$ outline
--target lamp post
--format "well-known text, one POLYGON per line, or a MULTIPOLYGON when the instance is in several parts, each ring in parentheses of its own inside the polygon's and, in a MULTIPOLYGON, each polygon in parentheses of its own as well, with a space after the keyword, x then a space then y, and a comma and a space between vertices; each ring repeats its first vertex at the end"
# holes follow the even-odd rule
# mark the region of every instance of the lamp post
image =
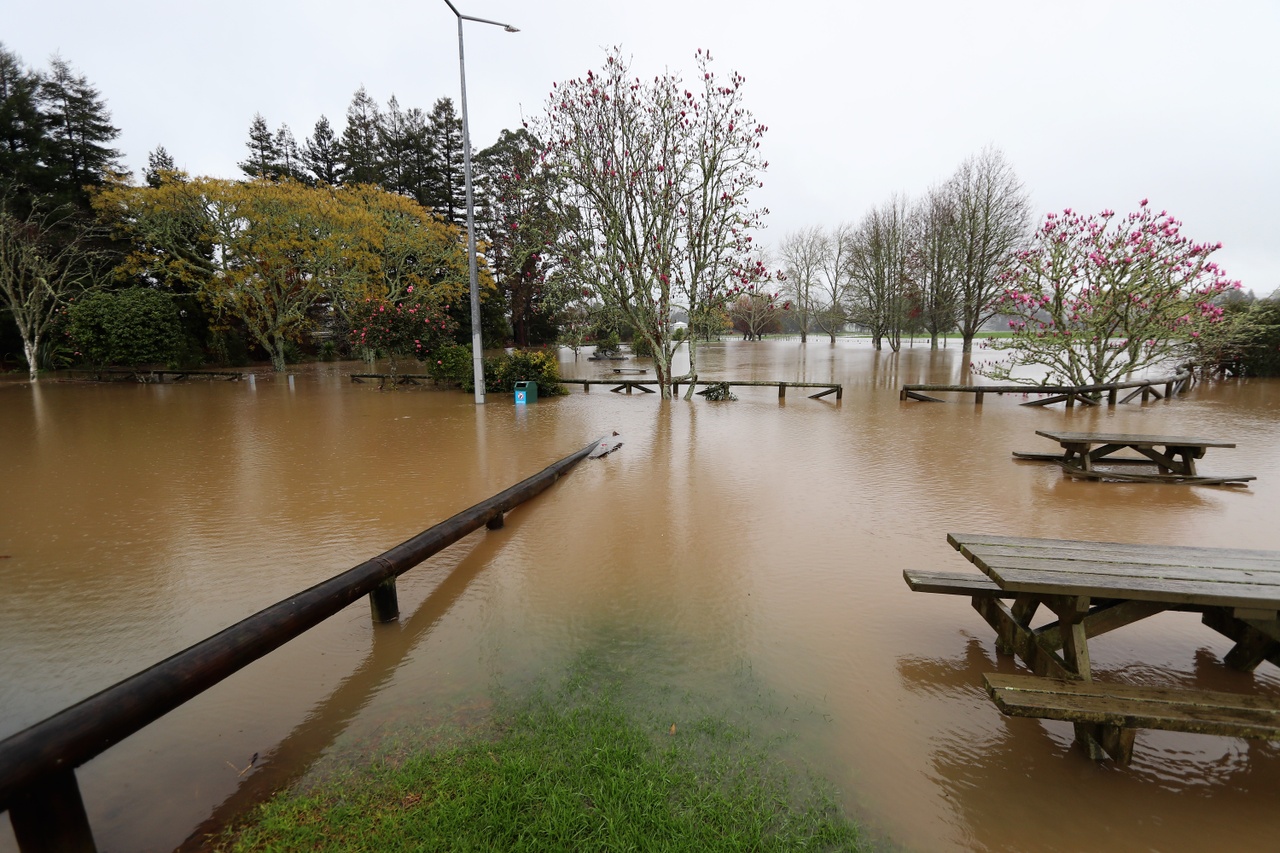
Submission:
POLYGON ((503 27, 508 33, 520 31, 511 25, 485 19, 462 15, 450 0, 443 0, 458 19, 459 58, 461 87, 461 105, 464 154, 465 199, 466 203, 473 363, 473 370, 475 389, 475 403, 482 406, 485 402, 485 391, 483 365, 483 350, 479 300, 476 244, 475 231, 471 148, 467 106, 463 36, 463 21, 471 21, 503 27))

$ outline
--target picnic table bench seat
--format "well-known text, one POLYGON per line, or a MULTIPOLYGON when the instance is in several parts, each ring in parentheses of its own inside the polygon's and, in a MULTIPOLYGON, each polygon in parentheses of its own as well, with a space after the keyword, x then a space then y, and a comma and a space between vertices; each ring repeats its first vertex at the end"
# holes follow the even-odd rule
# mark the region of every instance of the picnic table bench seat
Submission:
POLYGON ((1118 737, 1101 738, 1103 745, 1116 761, 1126 764, 1131 759, 1134 733, 1139 728, 1272 740, 1280 739, 1280 702, 1270 696, 1070 680, 1024 675, 990 673, 984 675, 986 691, 1005 715, 1050 719, 1122 729, 1118 737))
POLYGON ((912 591, 973 596, 974 595, 990 595, 1011 598, 1016 594, 1004 590, 994 581, 987 576, 971 572, 946 572, 915 570, 909 569, 903 571, 904 579, 912 591))

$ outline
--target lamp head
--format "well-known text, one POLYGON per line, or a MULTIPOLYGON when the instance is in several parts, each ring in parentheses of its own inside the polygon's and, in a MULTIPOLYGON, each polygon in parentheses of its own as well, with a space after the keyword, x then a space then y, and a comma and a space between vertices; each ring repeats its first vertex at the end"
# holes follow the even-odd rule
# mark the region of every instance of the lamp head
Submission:
POLYGON ((517 33, 521 31, 517 28, 507 24, 504 28, 506 32, 513 33, 517 33))

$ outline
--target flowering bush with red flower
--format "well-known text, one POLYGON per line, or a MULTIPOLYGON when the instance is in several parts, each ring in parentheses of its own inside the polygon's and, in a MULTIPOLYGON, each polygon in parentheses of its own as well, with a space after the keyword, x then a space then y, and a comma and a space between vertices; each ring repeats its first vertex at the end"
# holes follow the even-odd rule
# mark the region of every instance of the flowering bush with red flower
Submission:
POLYGON ((411 287, 405 299, 394 301, 369 297, 355 304, 351 311, 353 345, 376 355, 386 356, 390 362, 390 373, 395 374, 397 359, 409 357, 421 362, 449 343, 457 325, 448 315, 448 306, 439 306, 426 299, 415 299, 411 287))
POLYGON ((1045 382, 1083 385, 1116 381, 1123 375, 1165 362, 1193 360, 1235 334, 1220 304, 1225 293, 1239 288, 1210 257, 1222 244, 1196 243, 1180 233, 1181 223, 1166 212, 1155 213, 1144 198, 1137 211, 1119 219, 1111 209, 1089 216, 1067 209, 1060 214, 1049 213, 1025 250, 1018 253, 1003 277, 1005 288, 997 309, 1009 317, 1010 338, 986 342, 989 347, 1010 353, 1007 358, 977 371, 994 378, 1033 381, 1010 376, 1016 366, 1048 367, 1045 382))

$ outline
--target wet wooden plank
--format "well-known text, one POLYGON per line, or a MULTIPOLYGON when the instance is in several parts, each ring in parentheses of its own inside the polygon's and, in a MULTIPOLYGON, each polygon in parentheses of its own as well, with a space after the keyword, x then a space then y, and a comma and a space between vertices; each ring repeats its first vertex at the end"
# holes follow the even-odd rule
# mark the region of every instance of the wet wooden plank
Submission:
POLYGON ((972 572, 941 572, 908 569, 903 572, 904 579, 912 591, 947 594, 966 595, 996 595, 1002 597, 1012 598, 1016 594, 1002 590, 997 583, 984 575, 972 572))
POLYGON ((1120 444, 1133 447, 1142 446, 1215 447, 1234 448, 1237 444, 1220 440, 1194 437, 1153 435, 1149 434, 1129 434, 1036 430, 1036 434, 1061 443, 1073 443, 1086 442, 1098 444, 1120 444))
POLYGON ((1137 561, 1148 561, 1156 557, 1163 561, 1176 561, 1181 558, 1193 559, 1208 565, 1216 565, 1220 558, 1254 559, 1270 566, 1280 566, 1280 550, 1249 549, 1138 543, 1123 543, 1104 541, 1056 539, 1012 536, 982 533, 949 533, 946 540, 958 550, 989 546, 1005 546, 1013 548, 1029 548, 1046 553, 1085 552, 1133 558, 1137 561))
POLYGON ((1059 561, 1069 566, 1076 563, 1096 565, 1099 571, 1125 571, 1129 567, 1148 567, 1155 569, 1162 567, 1173 569, 1186 568, 1201 569, 1208 567, 1215 569, 1280 574, 1280 563, 1275 559, 1190 553, 1186 555, 1152 551, 1124 553, 1120 552, 1075 550, 1060 548, 1031 549, 998 545, 975 545, 966 547, 980 554, 984 560, 1001 562, 1028 559, 1033 559, 1043 564, 1053 561, 1059 561))
POLYGON ((1032 676, 993 673, 983 675, 987 690, 1003 714, 1119 726, 1129 728, 1145 728, 1249 738, 1280 739, 1280 706, 1274 698, 1257 694, 1244 694, 1065 680, 1032 676))

